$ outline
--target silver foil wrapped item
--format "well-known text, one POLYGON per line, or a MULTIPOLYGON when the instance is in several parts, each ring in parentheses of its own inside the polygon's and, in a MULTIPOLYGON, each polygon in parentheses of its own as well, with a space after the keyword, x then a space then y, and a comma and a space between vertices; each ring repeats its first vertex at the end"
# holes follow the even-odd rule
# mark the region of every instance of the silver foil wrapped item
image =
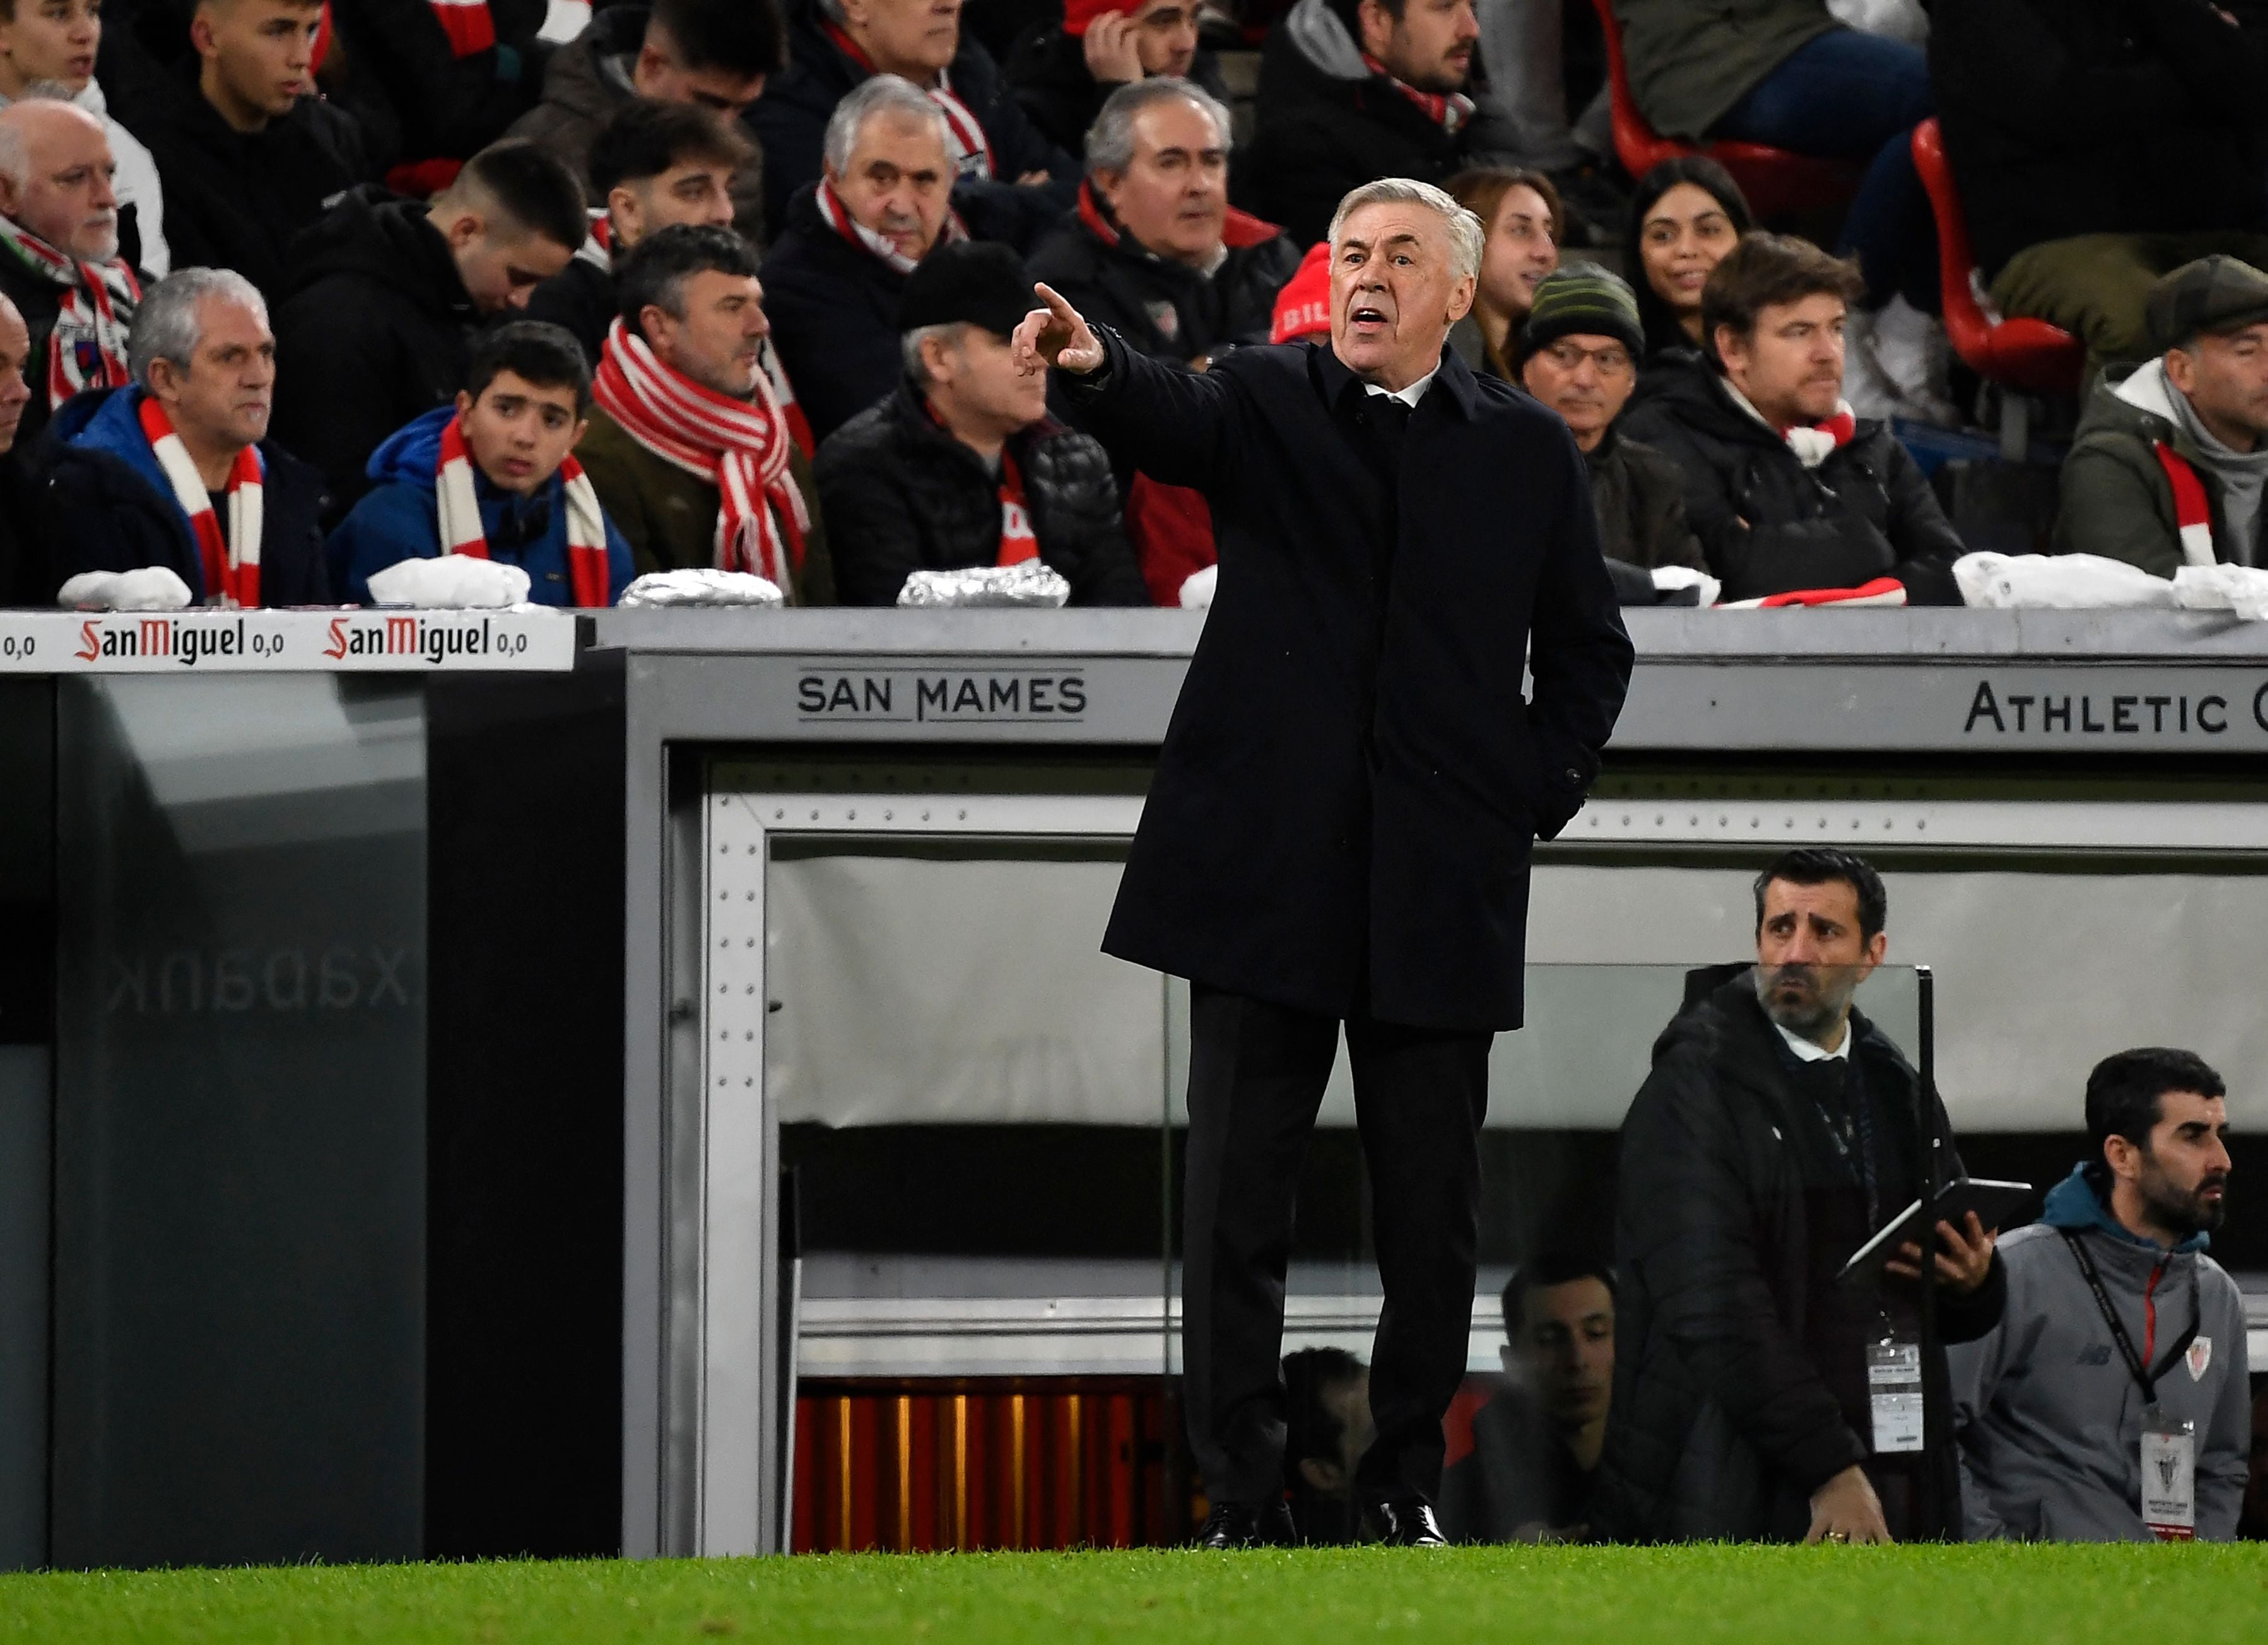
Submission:
POLYGON ((1067 579, 1035 558, 1006 566, 980 567, 941 571, 917 570, 909 574, 895 601, 901 607, 1018 607, 1057 608, 1065 605, 1071 593, 1067 579))
POLYGON ((688 568, 640 576, 626 588, 618 604, 626 607, 660 607, 732 606, 776 607, 784 604, 781 590, 770 580, 755 574, 703 568, 688 568))

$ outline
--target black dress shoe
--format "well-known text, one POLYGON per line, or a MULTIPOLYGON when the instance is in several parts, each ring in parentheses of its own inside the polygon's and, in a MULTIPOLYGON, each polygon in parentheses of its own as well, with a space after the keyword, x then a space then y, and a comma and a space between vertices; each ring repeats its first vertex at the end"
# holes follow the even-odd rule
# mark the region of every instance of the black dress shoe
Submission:
POLYGON ((1440 1547, 1448 1546, 1432 1506, 1419 1498, 1377 1501, 1365 1509, 1359 1539, 1363 1542, 1400 1546, 1440 1547))
POLYGON ((1256 1504, 1222 1501, 1213 1504, 1195 1543, 1198 1548, 1211 1550, 1243 1550, 1271 1546, 1291 1546, 1297 1538, 1287 1504, 1280 1497, 1271 1503, 1256 1504))

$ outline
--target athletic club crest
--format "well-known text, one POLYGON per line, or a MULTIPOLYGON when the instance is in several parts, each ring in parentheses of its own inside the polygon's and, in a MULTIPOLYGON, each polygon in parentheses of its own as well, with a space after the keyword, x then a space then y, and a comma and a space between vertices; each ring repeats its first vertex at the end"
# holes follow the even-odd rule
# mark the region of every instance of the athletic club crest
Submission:
POLYGON ((1179 328, 1179 317, 1177 308, 1170 301, 1147 300, 1144 305, 1146 314, 1160 336, 1169 341, 1177 338, 1179 328))
POLYGON ((2193 1383, 2201 1381, 2210 1364, 2212 1356, 2212 1340, 2208 1337, 2201 1335, 2193 1340, 2186 1352, 2185 1362, 2193 1383))

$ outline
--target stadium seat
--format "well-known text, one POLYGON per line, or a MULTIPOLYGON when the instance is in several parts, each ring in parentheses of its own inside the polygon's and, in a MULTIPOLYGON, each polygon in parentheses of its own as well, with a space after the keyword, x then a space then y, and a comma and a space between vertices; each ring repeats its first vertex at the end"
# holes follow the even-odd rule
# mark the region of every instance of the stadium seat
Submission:
POLYGON ((2085 349, 2078 338, 2044 321, 2029 318, 2000 319, 1985 306, 1957 193, 1937 120, 1932 117, 1916 127, 1911 144, 1917 171, 1930 199, 1939 236, 1943 325, 1952 347, 1962 361, 1986 380, 2023 393, 2047 395, 2076 394, 2083 374, 2085 349))
POLYGON ((1735 179, 1759 221, 1840 207, 1855 194, 1865 170, 1860 165, 1807 156, 1761 144, 1728 140, 1691 144, 1667 138, 1655 132, 1638 107, 1629 87, 1619 27, 1611 0, 1592 0, 1602 26, 1608 63, 1613 132, 1617 158, 1634 180, 1665 159, 1697 153, 1716 160, 1735 179))

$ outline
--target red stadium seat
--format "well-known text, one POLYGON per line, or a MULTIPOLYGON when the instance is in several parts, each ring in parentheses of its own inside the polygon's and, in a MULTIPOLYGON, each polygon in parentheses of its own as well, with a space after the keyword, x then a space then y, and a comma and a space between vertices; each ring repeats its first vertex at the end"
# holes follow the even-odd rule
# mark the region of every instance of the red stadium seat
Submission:
POLYGON ((1756 217, 1766 219, 1841 207, 1856 193, 1865 168, 1858 164, 1806 156, 1765 145, 1727 140, 1694 145, 1666 138, 1654 131, 1637 106, 1629 87, 1619 27, 1610 0, 1592 0, 1602 26, 1608 63, 1614 138, 1618 158, 1634 180, 1663 160, 1698 152, 1719 163, 1736 180, 1756 217))
POLYGON ((1997 319, 1986 312, 1975 288, 1976 268, 1964 219, 1937 120, 1932 118, 1916 127, 1911 143, 1916 168, 1932 204, 1939 237, 1943 326, 1957 356, 1984 379, 2029 394, 2075 395, 2083 376, 2085 350, 2080 340, 2045 321, 2027 318, 1997 319))

